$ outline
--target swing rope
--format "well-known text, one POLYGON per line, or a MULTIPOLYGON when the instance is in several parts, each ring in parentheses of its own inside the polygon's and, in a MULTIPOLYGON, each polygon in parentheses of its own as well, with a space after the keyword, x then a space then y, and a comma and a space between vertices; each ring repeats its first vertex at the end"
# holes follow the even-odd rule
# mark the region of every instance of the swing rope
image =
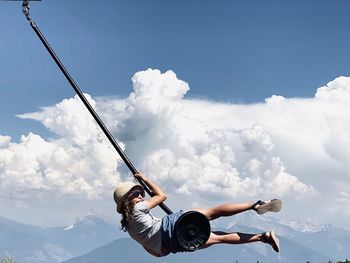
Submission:
MULTIPOLYGON (((30 15, 30 11, 29 0, 23 0, 22 6, 22 10, 28 21, 29 21, 32 28, 35 32, 45 47, 72 87, 83 103, 95 120, 106 136, 114 147, 117 152, 134 176, 139 172, 137 170, 132 163, 121 148, 111 133, 107 128, 96 112, 93 108, 67 70, 45 38, 34 21, 30 15)), ((140 184, 151 197, 155 195, 144 182, 140 179, 135 177, 140 184)), ((163 209, 166 214, 172 214, 172 212, 163 202, 159 206, 163 209)))

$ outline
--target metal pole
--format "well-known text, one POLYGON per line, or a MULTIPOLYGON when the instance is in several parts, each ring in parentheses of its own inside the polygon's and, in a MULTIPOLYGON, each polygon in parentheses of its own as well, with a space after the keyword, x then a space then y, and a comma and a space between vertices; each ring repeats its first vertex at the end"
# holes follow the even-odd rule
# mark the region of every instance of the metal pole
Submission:
MULTIPOLYGON (((124 162, 130 170, 134 175, 138 172, 121 148, 110 132, 104 124, 96 112, 88 101, 71 76, 49 44, 35 23, 30 16, 29 11, 29 4, 28 0, 24 0, 22 5, 24 13, 32 28, 35 32, 39 38, 66 78, 71 85, 74 90, 88 110, 102 130, 116 150, 124 162)), ((143 181, 138 178, 136 178, 140 184, 144 187, 145 191, 151 196, 155 195, 143 181)), ((167 214, 171 214, 172 212, 163 202, 159 205, 167 214)))

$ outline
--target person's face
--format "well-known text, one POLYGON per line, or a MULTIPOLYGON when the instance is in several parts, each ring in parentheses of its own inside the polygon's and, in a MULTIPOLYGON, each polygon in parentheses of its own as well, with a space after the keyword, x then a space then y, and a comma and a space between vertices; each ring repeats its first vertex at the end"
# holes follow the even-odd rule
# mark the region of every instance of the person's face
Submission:
POLYGON ((131 203, 135 205, 135 204, 144 200, 144 195, 145 197, 144 191, 140 189, 134 189, 136 190, 132 190, 129 194, 128 197, 131 202, 131 203))

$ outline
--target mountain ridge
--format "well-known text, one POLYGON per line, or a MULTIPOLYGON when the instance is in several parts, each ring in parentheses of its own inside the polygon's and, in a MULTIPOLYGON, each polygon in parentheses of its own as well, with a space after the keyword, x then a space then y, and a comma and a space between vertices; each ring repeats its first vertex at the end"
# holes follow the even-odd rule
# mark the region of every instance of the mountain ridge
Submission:
POLYGON ((258 216, 252 213, 247 213, 243 216, 234 216, 227 227, 219 227, 214 229, 229 232, 242 232, 253 233, 262 232, 274 229, 280 238, 281 248, 281 254, 274 253, 269 245, 260 243, 254 243, 242 245, 215 245, 210 248, 192 253, 181 253, 158 259, 147 254, 139 244, 128 237, 124 232, 120 230, 118 225, 111 224, 96 216, 92 215, 77 218, 75 222, 68 226, 46 228, 24 224, 0 217, 0 256, 11 256, 16 259, 18 263, 55 263, 64 262, 68 263, 95 262, 107 263, 112 262, 117 258, 124 262, 134 262, 141 259, 145 262, 166 262, 170 263, 181 262, 203 263, 217 261, 218 254, 226 262, 257 262, 255 261, 274 263, 297 263, 309 261, 314 262, 326 262, 330 260, 342 260, 350 257, 350 251, 346 251, 350 244, 350 231, 331 227, 312 228, 320 231, 310 232, 299 231, 275 218, 263 216, 258 216))
POLYGON ((20 223, 0 216, 0 256, 10 256, 14 258, 19 262, 38 263, 53 263, 60 262, 69 258, 87 253, 97 247, 108 243, 118 238, 125 236, 121 233, 116 225, 113 225, 96 216, 88 215, 81 220, 77 220, 69 230, 67 226, 61 227, 43 227, 20 223))

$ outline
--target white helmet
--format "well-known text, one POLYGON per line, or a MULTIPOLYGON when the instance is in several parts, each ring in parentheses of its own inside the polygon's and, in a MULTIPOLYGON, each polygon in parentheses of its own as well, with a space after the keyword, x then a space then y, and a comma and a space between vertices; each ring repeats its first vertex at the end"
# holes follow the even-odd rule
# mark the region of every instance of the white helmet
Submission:
POLYGON ((117 205, 117 211, 118 213, 122 213, 121 208, 122 210, 123 202, 129 192, 135 188, 141 188, 139 189, 143 190, 143 187, 140 185, 136 184, 132 182, 123 182, 119 184, 118 184, 114 191, 113 198, 114 196, 114 200, 117 205))

